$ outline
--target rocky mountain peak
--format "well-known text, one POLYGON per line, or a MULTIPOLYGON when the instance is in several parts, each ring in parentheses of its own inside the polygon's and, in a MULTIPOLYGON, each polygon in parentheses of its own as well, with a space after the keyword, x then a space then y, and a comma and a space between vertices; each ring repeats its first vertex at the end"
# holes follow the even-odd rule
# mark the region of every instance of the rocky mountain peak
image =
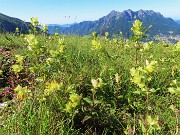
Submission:
POLYGON ((133 19, 135 15, 135 13, 130 9, 126 10, 125 9, 122 13, 122 17, 129 21, 133 20, 133 19))

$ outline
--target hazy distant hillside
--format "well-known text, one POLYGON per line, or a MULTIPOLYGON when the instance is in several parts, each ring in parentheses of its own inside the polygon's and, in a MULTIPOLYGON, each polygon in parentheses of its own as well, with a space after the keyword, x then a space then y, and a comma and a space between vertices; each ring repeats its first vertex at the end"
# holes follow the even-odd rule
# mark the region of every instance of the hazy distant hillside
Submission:
POLYGON ((177 23, 180 24, 180 20, 176 20, 177 23))
POLYGON ((15 29, 18 27, 21 33, 27 33, 29 28, 29 23, 23 21, 17 18, 10 17, 6 15, 0 13, 0 32, 6 31, 9 32, 15 32, 15 29))
POLYGON ((132 23, 137 19, 138 19, 142 21, 144 26, 147 26, 152 25, 152 28, 151 28, 149 33, 151 36, 156 35, 161 33, 162 34, 168 35, 169 33, 169 31, 173 31, 173 34, 176 35, 180 35, 180 25, 176 23, 173 19, 169 18, 165 18, 164 16, 159 13, 155 12, 151 10, 143 10, 135 11, 135 12, 129 9, 122 12, 114 11, 114 10, 109 13, 108 15, 103 17, 98 20, 94 21, 86 21, 76 24, 73 25, 67 28, 62 28, 60 29, 60 33, 69 34, 67 33, 73 34, 84 35, 92 33, 94 31, 95 31, 102 34, 107 31, 112 35, 113 34, 118 34, 122 31, 125 36, 128 37, 131 35, 130 28, 132 27, 132 23))
POLYGON ((74 24, 77 24, 75 23, 71 24, 65 24, 61 25, 57 24, 48 24, 48 33, 50 34, 54 34, 56 32, 56 28, 60 29, 63 28, 67 28, 74 24))

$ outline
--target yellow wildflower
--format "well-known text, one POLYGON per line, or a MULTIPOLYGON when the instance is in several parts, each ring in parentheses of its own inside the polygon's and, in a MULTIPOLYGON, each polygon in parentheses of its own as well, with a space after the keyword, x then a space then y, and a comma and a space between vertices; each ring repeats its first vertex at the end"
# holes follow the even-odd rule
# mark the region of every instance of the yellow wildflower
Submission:
POLYGON ((103 48, 102 47, 99 41, 93 40, 92 41, 92 50, 95 50, 103 48))
POLYGON ((28 90, 27 91, 27 86, 25 87, 21 87, 19 84, 14 90, 16 93, 17 91, 17 99, 22 100, 26 97, 28 90))
POLYGON ((81 96, 80 96, 76 94, 71 94, 69 98, 70 99, 72 103, 72 107, 75 107, 79 105, 80 103, 81 96))
POLYGON ((77 94, 71 94, 69 98, 70 100, 71 101, 67 103, 65 109, 66 112, 71 113, 72 113, 73 108, 77 107, 80 103, 80 101, 82 97, 80 94, 80 96, 77 94))
POLYGON ((148 120, 149 125, 154 127, 158 130, 160 130, 161 129, 158 123, 158 117, 155 119, 148 115, 147 118, 147 122, 148 120))
POLYGON ((71 101, 70 103, 69 101, 66 105, 65 110, 66 112, 71 113, 72 113, 72 109, 73 109, 71 101))
POLYGON ((116 73, 115 76, 116 83, 119 83, 120 79, 120 77, 118 73, 116 73))
POLYGON ((157 61, 154 60, 149 63, 148 59, 147 61, 146 59, 146 65, 145 70, 150 73, 154 70, 157 65, 157 61))
POLYGON ((102 86, 103 84, 102 79, 100 78, 96 79, 97 80, 93 79, 92 78, 91 82, 94 88, 95 89, 102 86))
POLYGON ((131 80, 133 82, 139 86, 140 88, 144 88, 145 86, 145 82, 144 78, 145 78, 143 75, 142 73, 141 75, 142 69, 143 71, 142 67, 140 67, 137 69, 134 68, 130 69, 130 73, 132 77, 131 80))
POLYGON ((1 71, 0 69, 0 75, 4 74, 3 73, 2 69, 1 71))
POLYGON ((20 55, 15 55, 16 59, 16 62, 20 64, 22 64, 24 59, 24 57, 20 55))
POLYGON ((23 69, 23 66, 22 65, 18 65, 16 64, 11 66, 12 70, 15 74, 19 72, 23 69))
POLYGON ((53 93, 55 91, 60 89, 60 86, 55 80, 50 83, 48 81, 46 84, 46 88, 44 94, 48 96, 49 95, 53 93))

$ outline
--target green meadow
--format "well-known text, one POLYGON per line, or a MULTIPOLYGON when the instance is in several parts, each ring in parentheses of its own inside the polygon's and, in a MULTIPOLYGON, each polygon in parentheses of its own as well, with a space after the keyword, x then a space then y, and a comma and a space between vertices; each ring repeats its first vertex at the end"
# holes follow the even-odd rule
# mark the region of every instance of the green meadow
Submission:
POLYGON ((111 135, 177 135, 180 133, 179 128, 180 116, 179 118, 180 108, 180 42, 173 44, 166 43, 160 40, 156 42, 148 40, 146 34, 151 28, 144 28, 142 22, 136 20, 131 29, 133 34, 130 39, 125 39, 122 32, 115 38, 110 37, 107 31, 103 36, 99 35, 95 32, 90 35, 85 36, 69 35, 60 35, 56 32, 55 35, 47 35, 47 27, 45 26, 38 30, 37 27, 39 23, 36 18, 32 18, 31 23, 33 27, 29 34, 20 34, 17 28, 15 34, 4 33, 0 34, 0 103, 7 103, 8 105, 0 109, 0 134, 5 135, 79 135, 111 135))

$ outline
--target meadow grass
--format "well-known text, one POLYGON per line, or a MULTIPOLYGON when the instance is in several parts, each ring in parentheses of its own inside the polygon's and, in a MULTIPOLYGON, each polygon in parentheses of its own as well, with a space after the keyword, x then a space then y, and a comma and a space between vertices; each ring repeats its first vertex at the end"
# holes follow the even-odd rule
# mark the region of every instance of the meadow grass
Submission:
POLYGON ((138 49, 137 42, 133 40, 120 37, 115 39, 109 39, 107 35, 104 37, 93 35, 85 36, 81 37, 76 35, 43 35, 33 34, 17 36, 9 34, 10 41, 2 34, 0 36, 0 47, 1 51, 0 58, 0 70, 3 72, 0 74, 1 84, 0 90, 1 94, 1 102, 9 101, 11 98, 11 103, 6 107, 0 110, 0 124, 1 122, 0 131, 4 134, 40 134, 44 135, 49 134, 87 134, 146 134, 169 134, 178 135, 179 113, 179 98, 180 64, 179 45, 169 45, 163 42, 142 42, 138 41, 138 49), (138 59, 136 58, 138 50, 138 59))

